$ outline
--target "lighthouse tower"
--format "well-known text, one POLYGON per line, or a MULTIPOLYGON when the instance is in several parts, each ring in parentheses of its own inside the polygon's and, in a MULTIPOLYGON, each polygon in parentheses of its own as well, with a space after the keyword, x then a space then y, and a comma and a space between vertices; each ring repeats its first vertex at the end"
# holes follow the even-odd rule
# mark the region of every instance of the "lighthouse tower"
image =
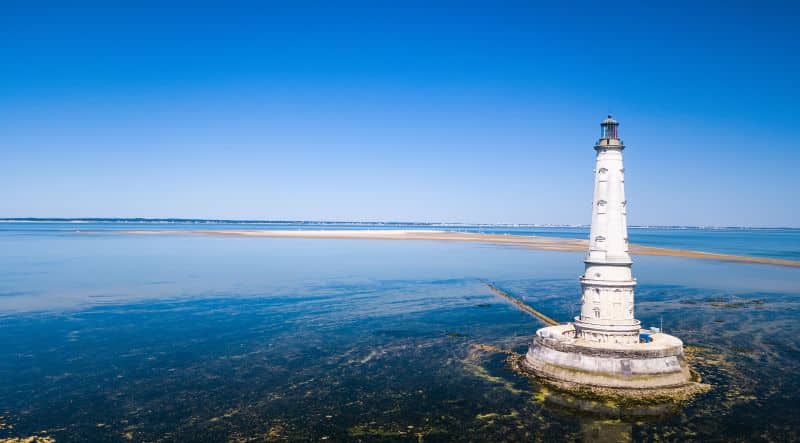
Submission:
POLYGON ((609 115, 601 124, 601 135, 594 147, 596 154, 592 208, 592 220, 584 273, 581 277, 581 312, 573 322, 541 328, 537 332, 521 365, 538 376, 566 388, 576 387, 606 390, 611 389, 622 394, 640 398, 651 393, 655 396, 662 395, 665 389, 696 389, 690 380, 690 372, 684 357, 682 341, 657 329, 643 330, 634 315, 634 289, 636 282, 632 276, 627 233, 627 203, 624 190, 623 144, 619 137, 618 122, 609 115))
POLYGON ((623 144, 619 137, 618 122, 609 115, 601 124, 601 135, 594 148, 596 152, 596 164, 594 174, 594 196, 592 204, 592 220, 588 251, 585 261, 585 272, 581 278, 582 292, 580 316, 576 317, 574 323, 577 337, 590 341, 626 344, 639 342, 640 322, 634 318, 634 287, 636 283, 631 274, 631 261, 628 251, 628 241, 626 217, 627 202, 625 198, 624 187, 623 144))

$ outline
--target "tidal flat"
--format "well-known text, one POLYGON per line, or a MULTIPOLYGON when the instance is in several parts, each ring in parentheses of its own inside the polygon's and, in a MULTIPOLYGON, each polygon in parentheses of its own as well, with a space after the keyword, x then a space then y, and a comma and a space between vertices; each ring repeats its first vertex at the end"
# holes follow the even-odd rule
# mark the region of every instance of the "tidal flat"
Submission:
POLYGON ((58 441, 542 441, 610 438, 614 441, 791 441, 800 439, 796 418, 800 410, 800 349, 795 338, 800 332, 800 270, 786 267, 667 257, 642 257, 636 260, 637 316, 647 326, 659 326, 684 340, 690 363, 711 390, 684 404, 631 405, 570 396, 513 371, 508 357, 525 353, 532 334, 544 324, 486 286, 486 281, 558 322, 571 318, 578 300, 581 253, 531 250, 475 243, 240 238, 204 236, 85 236, 61 233, 1 235, 0 270, 0 340, 0 439, 36 437, 58 441))

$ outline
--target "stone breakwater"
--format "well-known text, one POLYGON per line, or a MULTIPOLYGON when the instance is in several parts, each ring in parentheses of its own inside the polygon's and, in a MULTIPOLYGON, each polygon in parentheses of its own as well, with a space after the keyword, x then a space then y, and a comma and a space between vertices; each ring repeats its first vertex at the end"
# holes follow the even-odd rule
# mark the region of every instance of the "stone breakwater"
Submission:
POLYGON ((487 287, 499 296, 505 299, 513 304, 523 311, 539 319, 549 325, 558 325, 559 323, 555 320, 512 296, 491 283, 486 283, 487 287))
MULTIPOLYGON (((586 252, 588 245, 587 240, 553 237, 510 235, 430 230, 253 230, 132 230, 118 232, 127 235, 187 235, 281 238, 352 239, 377 240, 417 240, 473 242, 513 246, 539 250, 574 252, 586 252)), ((748 263, 753 263, 795 267, 800 267, 800 261, 794 260, 728 254, 656 247, 633 244, 630 248, 631 253, 637 255, 645 255, 666 256, 748 263)), ((91 234, 96 233, 91 231, 81 231, 81 234, 91 234)))

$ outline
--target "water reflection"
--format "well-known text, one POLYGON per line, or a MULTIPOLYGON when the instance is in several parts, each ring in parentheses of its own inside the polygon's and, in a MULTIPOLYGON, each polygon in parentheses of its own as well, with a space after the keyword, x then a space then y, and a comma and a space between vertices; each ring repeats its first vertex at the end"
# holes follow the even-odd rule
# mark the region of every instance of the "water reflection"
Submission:
POLYGON ((680 411, 682 405, 677 402, 627 403, 623 402, 619 403, 606 400, 594 399, 573 394, 545 388, 542 394, 544 400, 548 405, 555 406, 554 410, 558 410, 564 413, 575 413, 582 418, 591 418, 596 421, 624 419, 631 422, 640 422, 645 419, 657 419, 667 417, 680 411))
POLYGON ((604 420, 588 418, 583 418, 580 424, 582 441, 596 443, 621 443, 633 441, 632 428, 632 424, 617 420, 604 420))

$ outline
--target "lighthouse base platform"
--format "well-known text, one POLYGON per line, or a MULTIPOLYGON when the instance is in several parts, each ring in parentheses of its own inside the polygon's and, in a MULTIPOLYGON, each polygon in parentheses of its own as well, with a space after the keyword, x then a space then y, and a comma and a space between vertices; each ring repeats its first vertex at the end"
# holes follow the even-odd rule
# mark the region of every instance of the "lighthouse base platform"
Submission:
POLYGON ((684 358, 682 341, 676 337, 660 333, 650 335, 651 341, 646 343, 619 344, 615 343, 602 343, 576 338, 574 324, 563 324, 538 330, 525 357, 519 363, 523 369, 562 388, 587 388, 591 391, 611 394, 618 393, 628 397, 645 398, 649 396, 660 397, 668 396, 671 390, 684 393, 697 391, 701 385, 692 381, 692 375, 684 358))

